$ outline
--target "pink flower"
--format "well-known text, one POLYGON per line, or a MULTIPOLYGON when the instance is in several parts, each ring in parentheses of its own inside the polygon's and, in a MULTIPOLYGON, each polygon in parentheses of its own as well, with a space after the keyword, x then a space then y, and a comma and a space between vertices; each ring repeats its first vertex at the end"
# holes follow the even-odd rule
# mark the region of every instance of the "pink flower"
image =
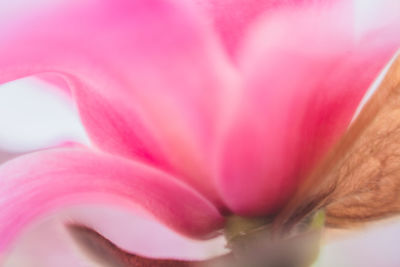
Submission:
POLYGON ((240 0, 200 1, 200 6, 187 1, 157 0, 124 1, 51 1, 27 10, 21 9, 13 10, 4 3, 0 8, 11 12, 0 19, 0 83, 31 75, 50 73, 61 76, 68 84, 84 125, 93 143, 93 148, 76 147, 51 149, 20 157, 5 164, 0 169, 0 252, 6 252, 21 231, 39 217, 72 204, 83 203, 104 203, 135 210, 135 205, 141 206, 161 222, 181 234, 202 239, 216 236, 224 226, 226 216, 233 214, 245 216, 266 216, 276 214, 289 200, 298 186, 316 162, 346 130, 365 92, 399 47, 400 41, 399 21, 396 17, 396 2, 389 8, 381 2, 371 15, 360 13, 355 1, 281 1, 248 1, 240 0))

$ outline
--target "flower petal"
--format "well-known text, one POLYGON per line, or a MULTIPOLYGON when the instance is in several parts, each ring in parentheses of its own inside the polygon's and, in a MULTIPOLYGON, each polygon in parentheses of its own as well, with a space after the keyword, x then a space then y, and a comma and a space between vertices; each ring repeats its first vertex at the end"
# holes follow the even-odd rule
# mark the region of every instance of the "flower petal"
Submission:
POLYGON ((306 6, 320 4, 328 5, 336 0, 290 0, 286 1, 278 0, 221 0, 217 1, 213 0, 196 0, 196 3, 204 9, 210 14, 211 18, 229 53, 235 56, 240 45, 243 41, 243 37, 252 23, 263 14, 273 14, 278 9, 289 6, 306 6))
POLYGON ((130 253, 122 249, 108 239, 103 236, 93 229, 79 225, 69 225, 68 229, 71 235, 83 252, 90 258, 95 261, 108 266, 151 266, 155 267, 158 266, 162 267, 171 266, 178 267, 201 266, 231 266, 232 260, 233 258, 231 254, 203 261, 199 261, 191 260, 187 261, 179 259, 170 259, 150 258, 135 254, 130 253))
POLYGON ((185 235, 201 238, 208 237, 216 230, 222 226, 223 218, 212 204, 197 193, 172 177, 147 166, 115 156, 93 152, 79 148, 67 148, 46 151, 30 154, 8 162, 0 168, 0 235, 0 252, 4 252, 20 231, 37 217, 70 204, 95 203, 103 203, 117 205, 121 207, 132 207, 139 205, 167 226, 185 235))
POLYGON ((202 260, 221 255, 226 253, 225 242, 222 236, 211 240, 194 240, 178 234, 153 219, 134 213, 130 210, 118 207, 95 204, 96 205, 79 205, 68 208, 64 208, 60 211, 34 223, 32 227, 25 228, 20 237, 16 240, 14 248, 6 257, 5 267, 26 266, 55 267, 88 266, 86 255, 77 250, 76 244, 67 231, 65 224, 77 223, 92 228, 127 252, 151 258, 157 258, 195 260, 202 260), (40 246, 38 246, 37 240, 40 240, 40 246))
MULTIPOLYGON (((244 72, 246 89, 240 97, 239 106, 226 137, 221 156, 222 163, 219 180, 222 194, 229 207, 238 213, 247 215, 275 213, 284 204, 310 169, 339 136, 346 130, 362 97, 379 72, 391 58, 400 44, 399 27, 384 27, 373 31, 355 32, 353 26, 354 19, 352 3, 346 2, 329 9, 318 8, 286 9, 266 19, 254 28, 241 59, 241 66, 244 72)), ((386 11, 377 9, 376 14, 386 11)))
POLYGON ((72 88, 82 119, 91 138, 99 147, 113 153, 136 158, 174 172, 207 196, 217 202, 218 197, 212 185, 208 180, 205 165, 207 151, 211 146, 219 117, 219 104, 224 95, 223 89, 232 90, 230 84, 235 77, 227 58, 211 30, 190 5, 181 1, 163 0, 142 0, 138 1, 119 0, 115 1, 61 1, 28 16, 11 18, 0 27, 0 81, 7 81, 23 76, 45 72, 56 72, 64 76, 72 88))

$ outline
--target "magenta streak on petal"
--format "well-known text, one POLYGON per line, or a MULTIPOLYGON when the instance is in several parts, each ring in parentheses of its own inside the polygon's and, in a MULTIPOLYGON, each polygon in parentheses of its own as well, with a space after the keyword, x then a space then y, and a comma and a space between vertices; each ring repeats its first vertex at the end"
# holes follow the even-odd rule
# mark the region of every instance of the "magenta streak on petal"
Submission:
POLYGON ((164 173, 142 164, 119 157, 77 148, 73 149, 66 148, 43 151, 20 157, 5 164, 0 169, 0 253, 4 252, 15 239, 22 229, 40 216, 70 204, 84 203, 93 200, 97 203, 109 203, 120 206, 129 206, 129 203, 140 205, 157 219, 172 229, 186 235, 197 238, 207 238, 213 235, 214 231, 222 227, 224 219, 213 205, 193 190, 164 173))
POLYGON ((261 15, 272 14, 281 8, 286 7, 296 7, 301 8, 302 6, 319 5, 328 6, 333 2, 337 2, 342 0, 259 0, 195 0, 197 4, 208 12, 229 53, 236 57, 237 53, 237 50, 242 42, 246 33, 251 26, 261 15))
POLYGON ((109 152, 137 159, 169 171, 195 188, 219 206, 223 205, 212 182, 208 163, 213 146, 215 133, 220 121, 220 104, 234 87, 236 77, 227 57, 212 31, 199 17, 190 4, 183 1, 157 0, 130 1, 126 0, 106 1, 62 1, 48 9, 44 6, 40 12, 22 17, 14 16, 0 25, 0 83, 30 75, 46 72, 62 74, 72 89, 83 122, 93 142, 101 148, 109 152))
POLYGON ((246 89, 241 96, 237 111, 232 119, 231 129, 226 133, 221 156, 221 167, 219 179, 221 193, 228 205, 233 211, 243 215, 258 215, 275 213, 284 205, 309 170, 346 129, 361 99, 368 88, 399 47, 400 43, 399 27, 389 26, 378 31, 364 33, 356 38, 352 25, 351 10, 339 5, 337 9, 295 9, 283 10, 264 20, 254 28, 242 55, 240 63, 244 72, 246 89))

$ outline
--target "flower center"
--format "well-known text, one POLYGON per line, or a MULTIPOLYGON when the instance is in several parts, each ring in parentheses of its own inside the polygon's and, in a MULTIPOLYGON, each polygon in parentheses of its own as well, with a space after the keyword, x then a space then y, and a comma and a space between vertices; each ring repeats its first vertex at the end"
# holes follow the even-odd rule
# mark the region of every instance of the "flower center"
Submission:
POLYGON ((273 220, 269 217, 243 217, 236 215, 231 215, 227 220, 225 227, 225 236, 228 243, 228 246, 236 242, 240 239, 245 238, 250 235, 262 231, 267 231, 271 226, 273 220))
POLYGON ((289 232, 279 237, 272 234, 272 223, 273 221, 271 217, 266 217, 248 218, 235 215, 228 218, 225 229, 225 236, 227 241, 227 245, 231 250, 237 261, 239 266, 268 267, 301 267, 309 266, 317 257, 319 250, 319 244, 322 228, 323 230, 325 215, 323 211, 319 211, 314 214, 305 218, 299 223, 289 232))

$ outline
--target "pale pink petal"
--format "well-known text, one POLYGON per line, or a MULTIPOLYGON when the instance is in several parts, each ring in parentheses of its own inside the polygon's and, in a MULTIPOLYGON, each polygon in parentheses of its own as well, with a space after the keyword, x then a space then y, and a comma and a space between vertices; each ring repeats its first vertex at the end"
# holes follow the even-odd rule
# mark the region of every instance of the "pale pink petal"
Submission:
POLYGON ((39 217, 66 206, 75 204, 92 203, 115 205, 119 207, 132 208, 139 205, 162 223, 178 232, 192 237, 205 238, 212 236, 223 224, 223 218, 214 206, 199 194, 171 176, 145 165, 119 157, 78 148, 66 148, 45 151, 27 155, 11 161, 0 167, 0 252, 4 252, 10 246, 22 229, 39 217))
POLYGON ((224 90, 232 90, 233 72, 224 53, 213 33, 194 8, 185 1, 159 0, 147 0, 133 1, 127 0, 105 1, 76 0, 72 1, 61 1, 43 6, 41 10, 28 15, 24 12, 22 17, 14 16, 0 25, 0 81, 7 81, 23 76, 45 72, 56 72, 64 77, 73 91, 82 119, 91 138, 98 146, 110 152, 139 159, 176 173, 211 199, 218 203, 218 196, 208 178, 208 171, 204 165, 208 158, 206 152, 210 149, 219 119, 219 104, 224 95, 224 90))
POLYGON ((59 220, 66 218, 72 221, 82 222, 87 226, 91 227, 104 236, 112 240, 121 248, 130 252, 144 256, 154 258, 196 259, 206 259, 211 257, 220 255, 227 252, 223 236, 209 240, 197 240, 188 238, 178 234, 155 220, 146 216, 145 212, 139 213, 133 213, 123 208, 109 207, 102 205, 80 205, 67 210, 58 216, 59 220), (110 216, 114 218, 112 221, 105 219, 110 216))
POLYGON ((24 230, 23 234, 17 239, 11 251, 5 255, 3 260, 1 263, 3 267, 70 267, 88 267, 88 260, 84 258, 81 254, 77 253, 76 249, 70 241, 64 225, 60 223, 54 223, 54 220, 47 219, 43 221, 39 224, 24 230))
POLYGON ((222 39, 226 47, 230 54, 235 56, 238 48, 243 39, 243 37, 248 29, 255 20, 261 16, 259 15, 272 14, 283 7, 299 7, 313 5, 329 5, 333 2, 341 0, 193 0, 210 15, 211 19, 222 39))
MULTIPOLYGON (((245 76, 245 89, 238 99, 238 108, 233 117, 230 129, 225 137, 221 158, 222 162, 219 179, 222 194, 231 209, 240 214, 252 215, 271 214, 284 205, 301 180, 329 147, 346 129, 363 95, 381 70, 389 61, 399 47, 400 41, 400 27, 389 27, 356 33, 354 27, 353 5, 349 2, 329 9, 313 8, 291 9, 283 10, 264 20, 253 29, 241 58, 240 64, 245 76)), ((376 9, 376 14, 383 14, 385 10, 376 9)))
POLYGON ((14 267, 18 266, 31 267, 35 266, 42 267, 87 267, 89 258, 77 246, 65 227, 65 222, 78 222, 91 228, 110 240, 121 248, 131 253, 152 258, 163 258, 197 260, 203 260, 226 253, 225 244, 223 237, 210 240, 195 240, 187 238, 174 232, 158 222, 127 210, 122 207, 118 208, 110 206, 96 204, 94 205, 80 205, 66 208, 39 221, 32 226, 24 229, 11 252, 6 258, 6 263, 4 267, 14 267), (41 241, 38 247, 38 240, 41 241))

